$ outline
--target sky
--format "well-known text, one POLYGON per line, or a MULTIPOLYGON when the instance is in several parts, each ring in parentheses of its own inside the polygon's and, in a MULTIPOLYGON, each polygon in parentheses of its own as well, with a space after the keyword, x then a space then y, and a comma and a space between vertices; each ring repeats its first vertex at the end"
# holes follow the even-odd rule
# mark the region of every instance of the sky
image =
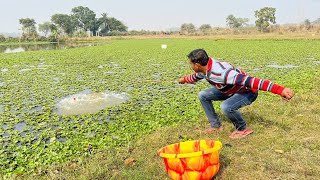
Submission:
POLYGON ((254 11, 266 7, 272 7, 276 8, 276 20, 277 24, 300 23, 307 19, 313 21, 320 17, 320 0, 3 0, 0 3, 0 32, 16 33, 21 31, 21 26, 19 23, 19 18, 33 18, 39 24, 50 20, 52 15, 60 13, 65 14, 71 14, 71 8, 79 6, 84 6, 94 11, 98 15, 95 17, 100 17, 102 13, 106 13, 111 17, 121 20, 131 30, 155 30, 164 31, 173 28, 178 28, 184 23, 192 23, 198 27, 203 24, 209 24, 214 27, 226 27, 226 17, 231 14, 237 17, 250 19, 249 24, 254 24, 255 20, 254 11))

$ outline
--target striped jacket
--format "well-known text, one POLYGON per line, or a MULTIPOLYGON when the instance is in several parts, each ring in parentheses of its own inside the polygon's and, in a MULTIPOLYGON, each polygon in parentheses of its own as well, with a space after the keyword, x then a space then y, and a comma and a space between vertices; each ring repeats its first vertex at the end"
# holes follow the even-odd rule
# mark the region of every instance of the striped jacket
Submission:
POLYGON ((262 90, 271 92, 275 94, 281 95, 282 91, 285 88, 270 81, 261 79, 247 75, 245 72, 238 68, 235 68, 232 64, 225 62, 220 62, 211 58, 210 57, 207 65, 207 69, 208 69, 206 74, 200 72, 185 76, 183 80, 187 83, 194 83, 202 79, 206 79, 209 83, 218 89, 223 93, 229 95, 236 93, 249 92, 247 91, 257 92, 258 90, 262 90))

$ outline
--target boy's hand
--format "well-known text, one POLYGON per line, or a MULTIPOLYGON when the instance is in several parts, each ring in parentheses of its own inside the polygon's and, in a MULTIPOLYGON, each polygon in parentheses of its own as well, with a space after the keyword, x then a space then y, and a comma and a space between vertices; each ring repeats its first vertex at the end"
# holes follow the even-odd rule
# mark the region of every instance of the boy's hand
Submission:
POLYGON ((179 80, 179 84, 185 84, 185 82, 184 78, 180 78, 179 80))
POLYGON ((294 92, 289 88, 286 88, 282 91, 281 96, 282 96, 284 100, 288 101, 289 100, 294 96, 294 92))

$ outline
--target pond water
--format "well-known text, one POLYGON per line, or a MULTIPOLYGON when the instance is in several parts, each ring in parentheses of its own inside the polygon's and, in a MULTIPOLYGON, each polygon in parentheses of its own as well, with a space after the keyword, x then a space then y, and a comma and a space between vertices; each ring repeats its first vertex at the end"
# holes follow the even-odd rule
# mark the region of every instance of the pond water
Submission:
POLYGON ((28 126, 27 125, 25 122, 20 122, 16 124, 14 128, 14 130, 21 131, 28 126))
POLYGON ((107 107, 114 106, 123 103, 127 101, 131 98, 128 94, 124 93, 108 92, 109 91, 102 92, 96 93, 98 92, 91 92, 91 90, 86 90, 76 94, 67 96, 67 97, 61 99, 56 105, 56 113, 60 115, 74 115, 91 113, 95 113, 107 107))
POLYGON ((0 53, 15 53, 28 51, 47 50, 52 50, 65 49, 81 47, 94 46, 100 45, 103 43, 50 43, 46 44, 32 44, 6 45, 0 45, 0 53))

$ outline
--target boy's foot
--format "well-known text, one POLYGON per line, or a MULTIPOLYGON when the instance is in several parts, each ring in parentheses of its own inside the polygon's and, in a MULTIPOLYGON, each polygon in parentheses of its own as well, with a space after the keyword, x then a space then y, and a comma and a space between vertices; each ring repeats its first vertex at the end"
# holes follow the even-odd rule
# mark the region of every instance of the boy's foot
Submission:
POLYGON ((253 130, 247 129, 240 131, 236 130, 230 134, 232 135, 228 136, 232 139, 239 139, 247 136, 252 133, 253 133, 253 130))
POLYGON ((213 133, 217 133, 222 131, 223 129, 223 127, 221 126, 218 128, 209 128, 201 132, 205 134, 213 133))

